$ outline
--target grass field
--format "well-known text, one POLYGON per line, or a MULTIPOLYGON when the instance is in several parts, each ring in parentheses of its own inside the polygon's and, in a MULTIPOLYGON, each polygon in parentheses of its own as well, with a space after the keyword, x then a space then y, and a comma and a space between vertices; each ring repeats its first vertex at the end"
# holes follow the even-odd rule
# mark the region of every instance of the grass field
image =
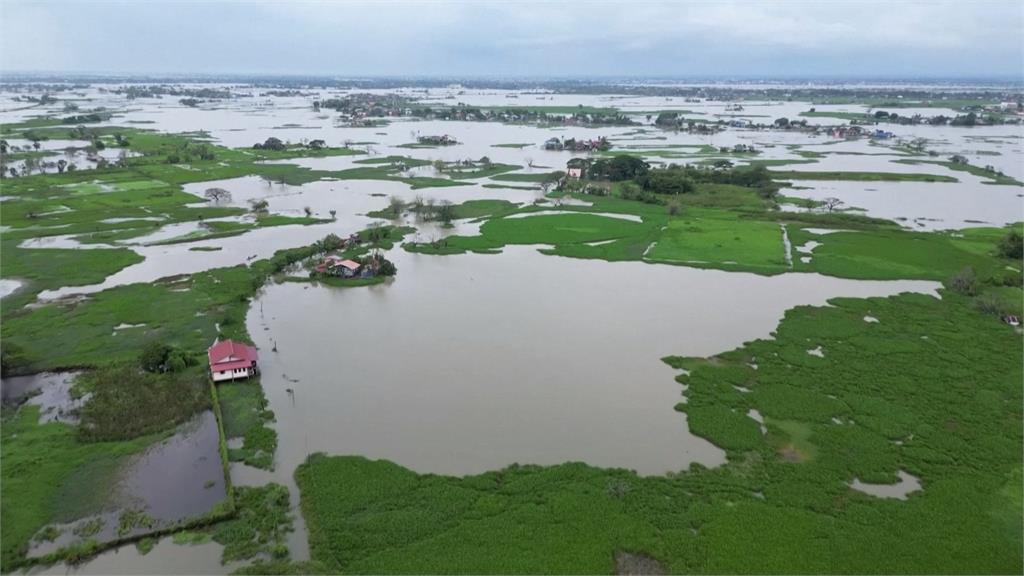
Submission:
POLYGON ((697 266, 704 264, 727 268, 731 262, 737 269, 748 270, 757 269, 764 273, 781 273, 787 270, 781 227, 776 223, 738 218, 734 213, 717 210, 689 210, 680 218, 672 219, 646 256, 649 261, 685 262, 697 266))
POLYGON ((958 162, 933 160, 913 159, 898 159, 893 162, 905 164, 927 164, 943 166, 951 170, 966 172, 986 179, 983 183, 999 185, 1024 186, 1024 183, 1010 176, 988 171, 984 167, 958 162))

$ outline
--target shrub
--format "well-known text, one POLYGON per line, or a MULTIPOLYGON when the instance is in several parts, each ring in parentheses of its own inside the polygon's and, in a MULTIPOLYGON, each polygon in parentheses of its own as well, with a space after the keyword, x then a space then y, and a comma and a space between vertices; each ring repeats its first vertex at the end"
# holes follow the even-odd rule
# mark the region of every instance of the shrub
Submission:
POLYGON ((958 293, 969 296, 974 296, 977 292, 978 285, 976 275, 973 268, 969 266, 963 269, 955 275, 948 281, 951 289, 958 293))
POLYGON ((140 354, 139 362, 144 371, 155 373, 165 371, 168 357, 172 349, 169 345, 159 342, 154 341, 147 344, 140 354))
POLYGON ((1001 317, 1008 314, 1008 306, 998 295, 990 293, 984 293, 975 299, 974 304, 975 308, 983 314, 1001 317))
POLYGON ((997 246, 997 252, 1001 257, 1010 259, 1021 260, 1024 256, 1024 237, 1016 231, 1012 231, 1001 239, 997 246))

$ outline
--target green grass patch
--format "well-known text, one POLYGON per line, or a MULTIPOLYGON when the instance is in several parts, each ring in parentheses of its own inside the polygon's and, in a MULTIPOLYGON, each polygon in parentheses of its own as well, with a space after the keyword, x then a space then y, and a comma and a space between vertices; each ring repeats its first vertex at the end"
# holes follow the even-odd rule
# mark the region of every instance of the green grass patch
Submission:
POLYGON ((686 210, 681 217, 670 220, 646 258, 651 261, 665 261, 700 266, 750 271, 769 274, 786 272, 787 268, 781 230, 777 223, 737 218, 734 213, 717 210, 686 210))
POLYGON ((951 170, 965 172, 987 179, 982 183, 998 185, 1024 186, 1024 183, 1010 176, 987 170, 983 167, 973 165, 960 162, 914 159, 898 159, 892 161, 898 163, 915 165, 922 164, 929 164, 942 166, 951 170))
POLYGON ((82 441, 95 442, 130 439, 147 434, 172 429, 197 413, 210 407, 210 398, 205 369, 197 366, 183 372, 159 374, 144 372, 132 364, 123 364, 89 372, 79 377, 75 388, 81 393, 89 392, 91 396, 81 411, 78 432, 82 441))
POLYGON ((74 504, 65 502, 58 495, 73 493, 98 505, 105 503, 110 487, 104 482, 111 477, 106 474, 76 474, 77 470, 97 462, 109 463, 108 469, 112 469, 120 458, 139 452, 155 441, 156 437, 143 437, 125 442, 80 443, 75 427, 62 423, 39 424, 39 407, 24 406, 14 414, 4 416, 2 424, 2 455, 3 465, 0 469, 0 516, 4 529, 2 548, 2 571, 9 572, 23 560, 33 534, 62 515, 61 509, 74 504))
POLYGON ((564 173, 560 171, 543 173, 527 173, 523 174, 513 173, 508 173, 498 174, 491 177, 492 180, 514 182, 533 182, 540 183, 550 181, 555 181, 561 178, 564 173))

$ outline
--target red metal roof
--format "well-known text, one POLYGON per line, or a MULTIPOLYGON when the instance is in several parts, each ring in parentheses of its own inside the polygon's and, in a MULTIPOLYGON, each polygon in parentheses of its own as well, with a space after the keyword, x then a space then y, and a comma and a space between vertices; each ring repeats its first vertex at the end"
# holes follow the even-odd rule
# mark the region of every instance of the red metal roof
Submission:
POLYGON ((224 340, 216 343, 208 349, 208 358, 211 369, 215 371, 231 370, 250 367, 252 363, 258 360, 258 355, 255 347, 231 340, 224 340))

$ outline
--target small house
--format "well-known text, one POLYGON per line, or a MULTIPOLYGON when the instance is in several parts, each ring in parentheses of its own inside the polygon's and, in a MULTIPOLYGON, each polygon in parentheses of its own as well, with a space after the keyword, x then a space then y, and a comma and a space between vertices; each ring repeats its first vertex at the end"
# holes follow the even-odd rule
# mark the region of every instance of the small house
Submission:
POLYGON ((343 259, 337 256, 327 256, 317 265, 315 269, 317 273, 325 275, 337 276, 345 278, 351 278, 358 275, 362 266, 360 263, 350 259, 343 259))
POLYGON ((335 274, 347 278, 355 277, 359 272, 362 265, 354 260, 348 259, 338 261, 334 268, 335 274))
POLYGON ((216 343, 208 349, 208 356, 210 373, 214 382, 248 378, 258 374, 258 355, 255 347, 231 340, 224 340, 216 343))
POLYGON ((571 158, 566 165, 566 173, 569 178, 576 179, 580 179, 585 177, 589 161, 583 158, 571 158))

